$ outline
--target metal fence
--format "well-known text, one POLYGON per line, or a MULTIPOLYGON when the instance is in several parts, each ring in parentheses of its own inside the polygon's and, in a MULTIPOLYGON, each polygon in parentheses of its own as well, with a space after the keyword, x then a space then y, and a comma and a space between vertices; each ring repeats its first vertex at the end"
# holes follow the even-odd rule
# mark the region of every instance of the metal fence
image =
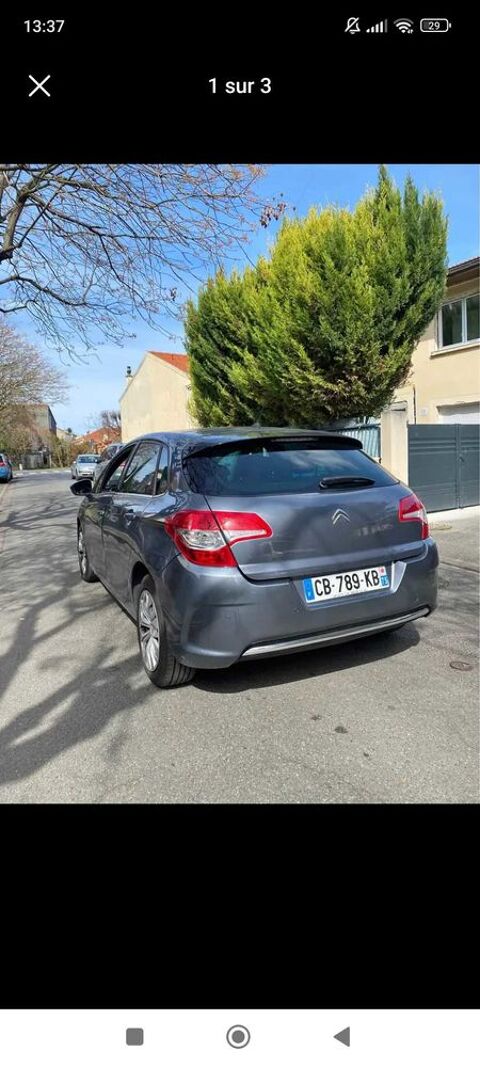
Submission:
POLYGON ((337 427, 328 427, 334 432, 342 435, 355 437, 361 441, 363 449, 368 455, 380 462, 381 458, 381 440, 380 423, 362 423, 339 428, 337 427))

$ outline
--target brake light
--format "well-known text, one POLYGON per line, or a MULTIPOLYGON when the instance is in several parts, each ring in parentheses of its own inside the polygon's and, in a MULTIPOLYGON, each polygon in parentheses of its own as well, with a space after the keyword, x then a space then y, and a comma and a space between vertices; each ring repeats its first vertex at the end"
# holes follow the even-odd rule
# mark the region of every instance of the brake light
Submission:
POLYGON ((412 494, 399 500, 398 513, 398 517, 399 521, 417 521, 421 523, 421 539, 426 539, 429 535, 429 529, 427 512, 423 504, 415 494, 412 494))
POLYGON ((237 563, 230 546, 240 541, 272 536, 273 531, 267 522, 255 513, 190 510, 178 512, 164 521, 165 530, 173 540, 184 557, 195 564, 205 566, 236 567, 237 563))

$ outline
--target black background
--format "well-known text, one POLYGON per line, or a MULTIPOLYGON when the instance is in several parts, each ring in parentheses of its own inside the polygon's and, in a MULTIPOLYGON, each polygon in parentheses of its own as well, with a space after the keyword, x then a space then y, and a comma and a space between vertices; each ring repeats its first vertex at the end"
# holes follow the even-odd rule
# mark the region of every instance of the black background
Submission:
MULTIPOLYGON (((218 806, 4 807, 0 817, 1 929, 0 1004, 19 1007, 221 1006, 470 1007, 476 1003, 471 964, 477 956, 474 859, 478 844, 478 808, 457 806, 218 806)), ((2 145, 6 159, 300 162, 468 162, 478 158, 477 118, 478 16, 435 10, 454 24, 445 35, 401 35, 391 26, 386 36, 344 33, 351 10, 312 14, 297 7, 261 16, 253 7, 141 12, 138 5, 126 11, 68 13, 60 36, 25 34, 23 19, 63 17, 62 11, 31 10, 2 17, 2 145), (210 96, 208 78, 273 78, 271 96, 210 96), (29 72, 40 79, 50 72, 50 100, 39 92, 29 100, 29 72)), ((405 12, 369 11, 360 18, 362 27, 405 12)))
POLYGON ((2 953, 0 1005, 16 1007, 473 1007, 479 1004, 473 966, 478 956, 477 810, 473 807, 361 806, 158 807, 120 806, 21 807, 2 811, 2 953))
MULTIPOLYGON (((251 7, 224 6, 185 10, 180 5, 145 11, 133 4, 125 12, 81 9, 67 16, 60 35, 25 33, 24 18, 62 16, 63 12, 28 11, 2 16, 4 45, 2 49, 3 135, 12 156, 28 149, 30 159, 53 158, 61 145, 63 159, 152 160, 315 162, 408 161, 475 161, 478 155, 475 102, 478 92, 479 15, 439 12, 450 17, 452 29, 442 35, 421 33, 403 34, 393 27, 394 11, 386 34, 345 33, 351 9, 312 13, 291 6, 268 14, 251 7), (270 95, 228 96, 220 92, 212 96, 208 79, 252 81, 271 76, 273 89, 270 95), (49 99, 39 90, 30 100, 30 73, 40 80, 50 73, 49 99)), ((363 13, 359 24, 365 29, 391 13, 372 10, 363 13)))

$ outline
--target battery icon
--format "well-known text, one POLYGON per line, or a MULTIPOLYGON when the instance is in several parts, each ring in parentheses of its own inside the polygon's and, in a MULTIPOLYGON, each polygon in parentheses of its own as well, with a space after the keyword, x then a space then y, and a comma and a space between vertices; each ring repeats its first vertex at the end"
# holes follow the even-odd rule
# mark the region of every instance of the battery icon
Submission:
POLYGON ((451 27, 451 22, 444 18, 439 19, 422 19, 420 22, 420 30, 423 32, 447 32, 451 27))

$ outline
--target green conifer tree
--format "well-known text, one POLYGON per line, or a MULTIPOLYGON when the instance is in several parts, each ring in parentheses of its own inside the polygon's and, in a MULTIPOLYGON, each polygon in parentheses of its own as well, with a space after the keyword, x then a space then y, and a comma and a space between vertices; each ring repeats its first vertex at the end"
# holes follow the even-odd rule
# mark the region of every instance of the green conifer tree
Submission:
POLYGON ((445 289, 447 224, 440 199, 428 192, 422 197, 409 177, 401 194, 382 165, 375 190, 368 191, 352 211, 330 207, 319 212, 313 208, 304 219, 284 220, 268 259, 261 257, 255 268, 233 273, 229 279, 221 272, 211 279, 187 309, 186 334, 192 377, 192 412, 201 425, 230 425, 247 424, 313 426, 339 419, 380 414, 409 373, 412 351, 437 310, 445 289))

